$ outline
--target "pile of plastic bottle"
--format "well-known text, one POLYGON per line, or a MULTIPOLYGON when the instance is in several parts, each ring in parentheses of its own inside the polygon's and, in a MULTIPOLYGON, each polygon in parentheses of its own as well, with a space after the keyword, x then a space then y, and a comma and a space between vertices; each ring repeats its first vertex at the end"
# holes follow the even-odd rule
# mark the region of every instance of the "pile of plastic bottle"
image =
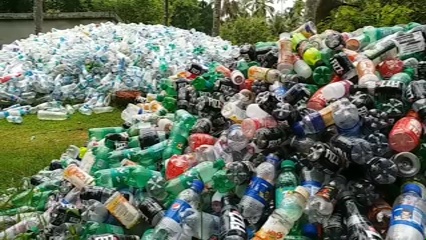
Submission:
POLYGON ((230 42, 208 36, 203 33, 158 25, 102 23, 78 26, 72 29, 62 30, 54 30, 48 34, 33 35, 26 39, 20 40, 4 46, 0 52, 0 103, 7 106, 14 105, 0 111, 0 119, 5 118, 10 122, 17 123, 22 123, 22 116, 37 113, 40 120, 64 120, 76 111, 86 115, 97 113, 109 112, 113 110, 109 105, 111 100, 111 93, 121 90, 142 90, 146 92, 157 91, 157 80, 172 75, 185 69, 188 64, 195 62, 204 64, 213 61, 225 63, 233 60, 232 55, 238 56, 238 49, 232 46, 230 42))
POLYGON ((426 98, 425 25, 412 24, 378 28, 366 27, 351 33, 341 33, 329 30, 318 35, 311 22, 290 33, 282 34, 278 42, 241 46, 239 54, 231 64, 195 63, 186 69, 159 81, 160 93, 148 92, 139 97, 122 112, 123 126, 90 129, 87 146, 80 148, 72 146, 57 160, 26 182, 24 190, 10 189, 10 194, 2 196, 3 207, 0 220, 5 229, 0 236, 10 239, 20 236, 24 239, 165 239, 269 240, 290 239, 424 240, 426 235, 426 148, 424 133, 426 98))

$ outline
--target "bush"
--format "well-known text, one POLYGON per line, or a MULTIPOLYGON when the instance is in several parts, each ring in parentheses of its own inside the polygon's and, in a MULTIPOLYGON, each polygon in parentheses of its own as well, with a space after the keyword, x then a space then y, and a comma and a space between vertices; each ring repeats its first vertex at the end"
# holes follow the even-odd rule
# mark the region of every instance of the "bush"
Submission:
POLYGON ((266 41, 270 40, 275 41, 277 37, 273 36, 269 26, 264 18, 255 17, 251 18, 247 18, 239 18, 231 22, 227 22, 221 26, 220 35, 222 38, 230 41, 234 44, 254 43, 262 41, 266 41))

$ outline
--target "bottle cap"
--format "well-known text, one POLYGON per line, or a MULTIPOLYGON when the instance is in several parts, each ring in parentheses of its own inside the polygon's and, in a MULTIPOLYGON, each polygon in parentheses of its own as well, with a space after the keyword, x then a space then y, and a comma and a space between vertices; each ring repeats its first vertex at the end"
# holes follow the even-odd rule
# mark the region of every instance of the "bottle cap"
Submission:
POLYGON ((201 180, 195 179, 192 183, 192 184, 191 188, 195 190, 197 193, 201 193, 202 192, 204 188, 204 184, 201 180))
POLYGON ((318 237, 318 231, 317 227, 313 224, 307 223, 309 224, 304 224, 302 227, 302 235, 308 237, 312 239, 317 239, 318 237))
POLYGON ((297 188, 296 186, 295 192, 296 192, 300 194, 307 200, 309 199, 310 195, 310 194, 305 187, 299 186, 297 188))
POLYGON ((420 171, 421 165, 419 158, 417 156, 410 152, 402 152, 397 154, 396 154, 392 159, 398 167, 398 175, 402 177, 412 177, 418 173, 420 171))
POLYGON ((404 187, 402 192, 405 193, 412 192, 416 193, 420 196, 422 196, 422 190, 418 185, 414 184, 406 184, 404 187))
POLYGON ((281 168, 289 168, 294 169, 295 167, 295 163, 291 160, 286 160, 282 162, 281 163, 281 168))
POLYGON ((214 168, 218 169, 222 169, 225 165, 225 161, 223 159, 219 159, 215 161, 213 165, 214 168))

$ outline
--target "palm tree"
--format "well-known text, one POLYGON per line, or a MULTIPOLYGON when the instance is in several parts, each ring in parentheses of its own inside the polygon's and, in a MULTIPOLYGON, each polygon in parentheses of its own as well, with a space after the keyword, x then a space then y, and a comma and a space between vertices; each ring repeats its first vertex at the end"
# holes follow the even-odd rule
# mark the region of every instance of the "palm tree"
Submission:
POLYGON ((214 4, 213 19, 212 35, 214 36, 218 36, 220 31, 220 27, 221 9, 221 0, 214 0, 214 4))
POLYGON ((35 0, 34 3, 34 14, 35 30, 36 35, 42 31, 43 15, 43 0, 35 0))
POLYGON ((240 14, 240 5, 238 1, 236 0, 223 0, 222 6, 221 9, 221 17, 224 18, 228 18, 231 20, 233 20, 237 18, 240 14))
POLYGON ((245 5, 246 9, 248 9, 252 15, 253 16, 263 16, 261 17, 267 16, 267 13, 269 16, 273 16, 274 12, 273 1, 275 0, 246 0, 245 2, 246 4, 245 5))

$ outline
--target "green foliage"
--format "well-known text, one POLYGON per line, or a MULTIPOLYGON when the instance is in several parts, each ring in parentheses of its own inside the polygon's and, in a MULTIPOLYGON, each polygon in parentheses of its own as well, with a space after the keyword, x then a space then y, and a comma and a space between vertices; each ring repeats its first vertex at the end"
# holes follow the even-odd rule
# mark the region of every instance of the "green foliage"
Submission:
POLYGON ((14 13, 18 13, 23 12, 21 13, 32 12, 33 10, 33 1, 31 0, 0 0, 0 12, 14 13))
POLYGON ((290 32, 299 27, 304 21, 304 12, 305 4, 303 0, 296 0, 294 6, 291 8, 286 9, 284 13, 278 13, 273 16, 269 19, 269 23, 272 33, 276 36, 277 36, 281 33, 286 32, 290 32))
POLYGON ((224 39, 231 41, 235 44, 251 43, 255 43, 261 41, 266 41, 275 39, 265 19, 260 17, 254 17, 250 18, 239 18, 234 21, 227 22, 221 27, 220 36, 224 39))
POLYGON ((161 0, 102 0, 92 0, 93 11, 111 11, 116 13, 123 21, 137 23, 141 22, 145 24, 159 24, 163 23, 164 15, 163 1, 161 0))
POLYGON ((173 26, 184 29, 192 29, 210 34, 212 29, 213 19, 213 9, 212 4, 208 4, 207 2, 203 1, 200 2, 196 0, 177 0, 173 2, 171 10, 172 15, 170 24, 173 26))
POLYGON ((332 11, 331 15, 319 24, 320 30, 331 29, 342 31, 350 32, 362 27, 371 25, 376 26, 390 26, 392 25, 408 23, 415 20, 416 13, 416 9, 412 9, 406 5, 391 1, 375 0, 371 0, 367 1, 350 1, 351 6, 344 5, 332 11))

